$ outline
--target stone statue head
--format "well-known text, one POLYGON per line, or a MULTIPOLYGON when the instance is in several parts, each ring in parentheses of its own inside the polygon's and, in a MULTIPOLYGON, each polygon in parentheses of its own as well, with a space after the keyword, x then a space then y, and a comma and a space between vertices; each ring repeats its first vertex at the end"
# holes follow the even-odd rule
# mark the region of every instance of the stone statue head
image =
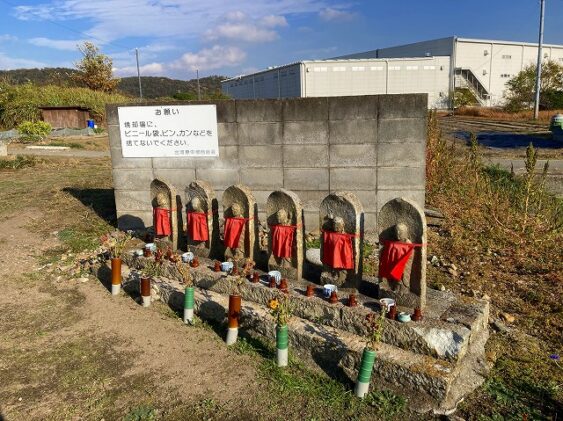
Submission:
POLYGON ((334 232, 343 233, 345 232, 345 228, 344 219, 341 217, 334 217, 333 222, 334 232))
POLYGON ((406 224, 402 223, 397 223, 395 226, 395 234, 398 241, 403 242, 410 242, 408 226, 406 224))
POLYGON ((231 210, 233 218, 234 217, 243 217, 243 210, 242 206, 238 203, 237 204, 236 202, 231 205, 231 210))
POLYGON ((286 209, 282 208, 279 208, 276 213, 276 217, 278 224, 283 225, 288 225, 290 224, 290 220, 289 215, 286 209))
POLYGON ((204 211, 203 207, 203 203, 200 197, 196 196, 195 196, 191 199, 190 203, 191 209, 195 212, 202 212, 204 211))
POLYGON ((159 192, 156 196, 156 202, 158 207, 167 207, 168 205, 168 200, 167 195, 163 192, 159 192))

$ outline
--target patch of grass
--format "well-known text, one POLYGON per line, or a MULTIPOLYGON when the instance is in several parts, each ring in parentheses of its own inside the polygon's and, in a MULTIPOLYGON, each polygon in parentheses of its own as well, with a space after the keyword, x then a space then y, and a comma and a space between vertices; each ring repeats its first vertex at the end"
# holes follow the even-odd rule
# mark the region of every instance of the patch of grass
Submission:
POLYGON ((24 168, 33 167, 40 161, 33 156, 28 156, 18 155, 14 158, 0 159, 0 170, 5 169, 11 170, 15 170, 24 168))
POLYGON ((50 141, 45 144, 46 146, 67 147, 68 147, 72 149, 84 149, 84 145, 74 142, 54 141, 50 141))
POLYGON ((99 233, 93 232, 87 232, 81 231, 71 228, 66 228, 58 233, 59 240, 63 242, 70 252, 76 253, 83 251, 92 250, 99 246, 99 233))
POLYGON ((373 391, 363 400, 355 397, 348 385, 339 380, 334 379, 319 371, 312 370, 298 359, 290 352, 289 366, 284 368, 277 367, 275 360, 275 350, 273 344, 255 339, 241 338, 230 348, 235 352, 253 357, 258 360, 258 370, 261 376, 267 383, 267 392, 270 402, 270 406, 282 408, 284 419, 353 419, 362 418, 393 419, 406 411, 406 405, 405 400, 388 391, 373 391), (293 402, 291 406, 287 406, 287 402, 293 402))
POLYGON ((371 392, 364 398, 365 404, 377 408, 377 413, 384 419, 392 419, 404 413, 406 409, 406 401, 404 398, 384 389, 383 391, 375 391, 371 392))
POLYGON ((123 419, 123 421, 155 421, 157 418, 157 410, 149 406, 142 405, 131 410, 123 419))
POLYGON ((525 159, 526 173, 521 177, 496 167, 487 167, 482 164, 479 148, 475 138, 470 148, 460 152, 443 139, 432 113, 429 120, 427 150, 427 204, 441 210, 446 218, 439 230, 428 230, 428 255, 445 256, 463 272, 464 276, 453 277, 443 270, 429 266, 429 278, 456 292, 472 290, 490 295, 493 319, 502 311, 516 316, 509 339, 499 335, 492 336, 487 345, 497 362, 487 382, 460 405, 464 415, 472 419, 478 415, 492 419, 522 419, 523 414, 528 414, 529 419, 546 419, 554 417, 557 409, 563 407, 563 392, 561 388, 561 370, 548 363, 547 355, 560 350, 563 325, 561 297, 563 293, 563 260, 554 255, 555 250, 561 250, 560 240, 563 233, 563 203, 544 190, 545 174, 537 175, 534 170, 538 157, 532 146, 527 149, 525 159))

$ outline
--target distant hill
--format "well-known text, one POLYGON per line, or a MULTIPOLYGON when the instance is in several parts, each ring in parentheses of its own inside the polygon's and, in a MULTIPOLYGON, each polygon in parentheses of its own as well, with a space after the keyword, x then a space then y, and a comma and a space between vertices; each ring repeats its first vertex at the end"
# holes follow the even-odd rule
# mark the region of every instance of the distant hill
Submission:
MULTIPOLYGON (((143 96, 146 98, 171 97, 177 94, 184 93, 191 94, 197 98, 197 80, 193 79, 188 81, 177 80, 164 77, 142 77, 142 84, 143 96)), ((220 76, 208 76, 210 77, 200 78, 200 91, 202 96, 211 95, 221 90, 221 86, 220 82, 227 78, 220 76)), ((138 87, 138 81, 137 77, 126 77, 121 79, 118 89, 124 93, 133 96, 138 96, 139 92, 138 87)))
MULTIPOLYGON (((20 84, 31 82, 40 85, 46 85, 50 84, 64 86, 73 86, 71 76, 76 70, 68 68, 43 68, 41 69, 32 69, 0 70, 0 80, 5 80, 13 84, 20 84)), ((197 98, 197 79, 185 81, 161 77, 146 76, 141 78, 144 98, 172 97, 176 95, 180 99, 186 99, 197 98)), ((200 78, 200 89, 202 97, 209 96, 216 96, 221 90, 221 81, 227 78, 223 76, 214 75, 209 77, 200 78)), ((138 77, 126 77, 121 79, 117 90, 127 95, 138 97, 138 77)))

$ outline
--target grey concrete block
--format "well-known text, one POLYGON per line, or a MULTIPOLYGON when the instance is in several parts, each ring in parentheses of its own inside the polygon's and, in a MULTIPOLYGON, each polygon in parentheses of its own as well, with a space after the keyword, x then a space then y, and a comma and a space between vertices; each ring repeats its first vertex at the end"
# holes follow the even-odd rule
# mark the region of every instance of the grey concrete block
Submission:
POLYGON ((109 142, 110 148, 117 148, 121 149, 121 138, 120 133, 119 126, 115 125, 111 125, 113 126, 108 126, 108 132, 109 142))
POLYGON ((154 169, 154 174, 155 178, 158 178, 165 182, 170 183, 174 186, 178 194, 182 196, 185 189, 190 183, 196 179, 195 177, 196 171, 195 169, 154 169))
POLYGON ((114 186, 115 190, 131 190, 142 191, 150 188, 150 184, 154 178, 152 169, 113 169, 112 171, 114 186))
POLYGON ((223 190, 232 185, 240 183, 240 177, 238 169, 227 169, 205 168, 200 168, 196 170, 196 179, 204 180, 211 184, 214 188, 219 190, 223 190))
POLYGON ((287 99, 282 101, 283 111, 283 121, 324 121, 328 120, 328 98, 319 98, 303 98, 287 99))
POLYGON ((283 127, 281 122, 254 122, 252 123, 238 123, 238 137, 240 145, 258 145, 281 144, 283 137, 283 127))
POLYGON ((380 167, 417 167, 424 166, 426 157, 425 154, 426 151, 424 143, 379 143, 377 146, 377 165, 380 167))
POLYGON ((294 122, 290 121, 288 122, 284 122, 283 129, 283 144, 327 144, 329 137, 329 126, 327 121, 306 121, 294 122))
POLYGON ((293 191, 298 195, 302 202, 303 208, 306 211, 314 212, 318 212, 320 204, 325 197, 329 195, 329 190, 309 190, 311 191, 304 190, 306 191, 293 191))
POLYGON ((117 169, 151 169, 152 162, 152 158, 123 158, 121 148, 110 148, 110 151, 112 163, 112 168, 117 169))
POLYGON ((195 165, 197 169, 210 168, 215 168, 238 169, 239 165, 238 152, 238 146, 219 146, 219 157, 203 158, 193 158, 195 165))
POLYGON ((137 229, 144 229, 153 226, 153 218, 152 211, 123 211, 117 210, 117 214, 118 228, 122 230, 137 229))
POLYGON ((338 121, 330 121, 329 126, 330 134, 329 141, 331 145, 336 144, 355 144, 376 143, 378 136, 378 125, 376 120, 342 120, 338 121))
POLYGON ((152 208, 150 191, 147 187, 147 190, 142 191, 122 190, 115 190, 114 193, 115 199, 116 209, 120 211, 150 211, 152 208))
POLYGON ((114 125, 118 125, 118 118, 117 105, 115 104, 106 104, 106 123, 108 127, 114 125))
POLYGON ((375 190, 358 190, 353 192, 356 196, 362 205, 365 212, 377 212, 377 205, 376 194, 375 190))
POLYGON ((425 190, 397 190, 395 189, 391 190, 378 190, 376 194, 377 200, 377 212, 388 202, 396 198, 402 198, 411 200, 418 204, 421 208, 425 208, 425 190))
POLYGON ((377 232, 377 213, 369 212, 364 212, 364 229, 365 237, 373 243, 377 237, 373 237, 377 232))
POLYGON ((283 170, 280 168, 242 168, 240 172, 241 174, 241 183, 248 186, 252 190, 256 189, 261 190, 270 189, 275 190, 283 187, 283 170))
POLYGON ((331 121, 338 120, 372 119, 377 121, 378 105, 380 96, 350 96, 346 97, 329 97, 329 118, 331 121))
POLYGON ((315 169, 284 169, 284 188, 295 191, 304 190, 329 190, 329 171, 325 168, 319 168, 315 169))
POLYGON ((233 145, 238 145, 238 123, 218 123, 218 142, 220 146, 233 145))
POLYGON ((330 168, 330 189, 332 192, 341 190, 345 191, 370 190, 375 190, 376 182, 376 168, 330 168))
POLYGON ((303 168, 326 167, 329 161, 328 145, 283 145, 283 152, 284 168, 303 168))
POLYGON ((278 100, 263 99, 259 100, 237 100, 236 104, 237 122, 278 122, 282 121, 282 102, 278 100))
POLYGON ((318 231, 319 229, 319 213, 317 212, 311 212, 305 211, 304 214, 304 230, 305 232, 309 232, 318 231))
POLYGON ((0 141, 0 156, 6 156, 8 155, 7 144, 2 141, 0 141))
POLYGON ((152 158, 152 167, 155 169, 176 169, 180 171, 183 169, 192 169, 196 167, 196 158, 177 157, 161 157, 159 158, 152 158))
POLYGON ((427 122, 425 118, 402 118, 400 119, 388 119, 379 121, 378 132, 378 143, 426 143, 426 132, 427 122))
POLYGON ((376 144, 338 144, 330 146, 330 167, 375 167, 377 163, 376 156, 376 144))
POLYGON ((265 167, 267 168, 282 167, 282 145, 270 145, 266 146, 262 145, 254 145, 252 146, 239 146, 239 161, 241 168, 256 168, 265 167))
POLYGON ((404 167, 400 168, 388 167, 382 167, 377 169, 377 189, 390 190, 421 190, 425 188, 425 167, 404 167))
POLYGON ((381 95, 379 102, 379 119, 398 118, 425 118, 428 110, 428 94, 398 94, 396 95, 381 95))
POLYGON ((252 189, 252 194, 253 194, 259 209, 260 212, 264 211, 264 213, 266 208, 265 206, 267 202, 267 199, 272 192, 277 189, 272 189, 262 190, 252 189))
POLYGON ((237 117, 236 108, 236 100, 219 100, 211 102, 216 105, 217 115, 217 123, 229 123, 236 122, 237 117))

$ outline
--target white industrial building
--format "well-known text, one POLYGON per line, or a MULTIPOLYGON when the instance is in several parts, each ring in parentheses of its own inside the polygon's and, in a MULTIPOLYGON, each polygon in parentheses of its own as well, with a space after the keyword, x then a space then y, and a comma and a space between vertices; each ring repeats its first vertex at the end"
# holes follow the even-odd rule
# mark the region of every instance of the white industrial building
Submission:
MULTIPOLYGON (((449 37, 342 56, 326 60, 301 61, 293 64, 270 68, 253 74, 231 78, 222 82, 222 91, 236 99, 305 97, 413 93, 429 93, 429 108, 446 108, 451 106, 451 99, 456 88, 469 88, 481 105, 490 106, 501 105, 504 100, 506 82, 528 65, 537 61, 537 44, 530 43, 449 37)), ((543 45, 544 60, 554 60, 563 63, 563 45, 543 45)))

